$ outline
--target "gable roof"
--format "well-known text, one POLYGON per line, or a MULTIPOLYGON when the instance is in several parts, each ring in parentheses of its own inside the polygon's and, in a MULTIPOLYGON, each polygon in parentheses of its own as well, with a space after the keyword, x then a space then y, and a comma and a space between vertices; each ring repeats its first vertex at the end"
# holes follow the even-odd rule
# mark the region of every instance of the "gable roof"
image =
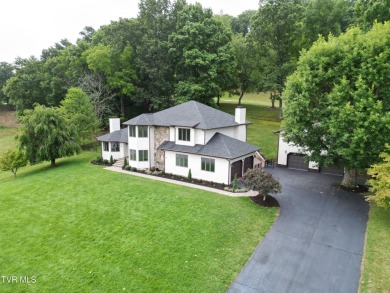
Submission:
MULTIPOLYGON (((138 116, 123 123, 126 125, 169 126, 178 126, 202 129, 211 129, 235 126, 240 125, 235 120, 234 116, 195 101, 189 101, 182 104, 151 114, 143 114, 138 116)), ((250 124, 247 120, 245 124, 250 124)))
POLYGON ((230 159, 234 159, 260 150, 260 148, 242 141, 225 135, 217 132, 205 145, 186 146, 182 145, 178 145, 171 141, 166 141, 159 146, 158 149, 193 154, 230 159))
POLYGON ((129 129, 126 128, 122 129, 100 136, 96 138, 98 141, 109 142, 119 142, 128 143, 128 130, 129 129))

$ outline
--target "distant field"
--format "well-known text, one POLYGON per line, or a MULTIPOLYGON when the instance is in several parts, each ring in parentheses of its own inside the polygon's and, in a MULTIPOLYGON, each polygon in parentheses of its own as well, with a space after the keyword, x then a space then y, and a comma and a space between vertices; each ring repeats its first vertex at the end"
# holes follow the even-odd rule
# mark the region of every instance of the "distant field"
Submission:
MULTIPOLYGON (((267 158, 276 158, 277 154, 277 146, 278 136, 273 133, 275 130, 279 130, 281 124, 279 121, 279 110, 270 108, 271 104, 268 94, 264 93, 256 94, 252 93, 243 96, 242 105, 246 107, 247 111, 247 119, 253 123, 247 127, 247 139, 248 143, 256 145, 262 148, 261 153, 267 158)), ((234 115, 235 110, 238 100, 238 96, 231 96, 225 95, 221 100, 219 109, 226 112, 234 115)))
POLYGON ((10 110, 6 107, 2 105, 0 107, 0 155, 5 151, 10 148, 13 148, 16 144, 15 136, 17 135, 17 129, 18 125, 16 121, 15 112, 10 110))

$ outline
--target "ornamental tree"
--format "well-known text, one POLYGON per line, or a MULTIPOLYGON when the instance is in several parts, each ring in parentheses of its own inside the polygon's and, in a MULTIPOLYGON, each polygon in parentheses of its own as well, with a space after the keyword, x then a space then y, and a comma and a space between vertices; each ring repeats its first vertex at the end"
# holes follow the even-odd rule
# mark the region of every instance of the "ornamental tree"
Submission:
POLYGON ((5 171, 11 171, 14 175, 16 178, 16 174, 19 168, 27 165, 27 160, 24 153, 23 152, 18 150, 11 149, 7 151, 0 157, 0 170, 5 171))
POLYGON ((379 164, 375 164, 368 170, 368 174, 373 177, 368 182, 371 186, 370 190, 372 194, 366 197, 367 200, 375 202, 379 206, 385 207, 386 208, 390 207, 390 145, 387 145, 385 153, 384 151, 380 156, 382 160, 379 164))
POLYGON ((263 196, 263 201, 265 201, 268 194, 272 193, 273 194, 277 193, 281 191, 281 186, 279 182, 269 173, 264 171, 264 170, 260 168, 258 169, 248 169, 243 176, 241 180, 242 180, 246 188, 259 192, 259 196, 263 196))
POLYGON ((32 165, 47 160, 51 161, 51 166, 55 167, 55 160, 62 157, 71 156, 80 152, 80 143, 74 125, 67 120, 59 108, 47 107, 40 105, 36 105, 33 110, 25 110, 23 114, 20 118, 20 122, 22 123, 21 134, 18 138, 20 143, 20 147, 25 149, 27 159, 32 165))
POLYGON ((283 97, 286 102, 286 107, 282 126, 285 140, 296 144, 307 150, 309 159, 318 162, 320 166, 336 164, 342 161, 345 168, 345 175, 340 185, 350 188, 356 187, 357 170, 367 168, 378 161, 379 153, 383 151, 385 143, 390 143, 390 84, 389 80, 390 72, 390 22, 383 24, 376 24, 371 31, 366 33, 357 28, 353 28, 337 38, 330 36, 328 41, 320 39, 305 53, 300 58, 297 70, 289 77, 283 97))

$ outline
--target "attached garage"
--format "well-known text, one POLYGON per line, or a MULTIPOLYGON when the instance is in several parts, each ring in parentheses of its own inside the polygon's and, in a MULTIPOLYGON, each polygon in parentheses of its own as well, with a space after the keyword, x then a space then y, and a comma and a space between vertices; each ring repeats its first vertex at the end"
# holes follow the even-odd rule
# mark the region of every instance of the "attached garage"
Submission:
POLYGON ((342 166, 338 166, 332 165, 330 166, 325 166, 320 168, 320 172, 324 174, 328 174, 342 176, 344 175, 344 167, 342 166))
POLYGON ((237 178, 241 178, 242 176, 242 160, 240 160, 233 163, 232 162, 231 169, 231 180, 232 182, 236 174, 237 178))
POLYGON ((244 163, 244 173, 249 169, 253 169, 254 161, 254 157, 252 156, 245 158, 244 163))
POLYGON ((309 167, 309 162, 305 162, 305 156, 304 154, 294 153, 290 153, 287 157, 287 167, 291 169, 301 170, 306 171, 308 171, 309 167))

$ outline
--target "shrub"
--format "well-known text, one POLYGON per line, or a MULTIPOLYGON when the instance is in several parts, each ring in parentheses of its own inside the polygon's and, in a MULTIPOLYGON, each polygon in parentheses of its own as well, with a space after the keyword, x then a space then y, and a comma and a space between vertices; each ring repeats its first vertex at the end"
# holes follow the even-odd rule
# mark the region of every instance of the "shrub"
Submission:
POLYGON ((110 162, 106 159, 104 159, 103 161, 103 165, 104 164, 108 165, 109 163, 110 162))
POLYGON ((112 155, 111 154, 109 163, 112 165, 114 162, 112 155))
POLYGON ((234 192, 238 187, 237 174, 235 174, 232 185, 233 191, 234 192))
POLYGON ((191 169, 189 169, 188 174, 188 180, 191 181, 192 181, 192 176, 191 169))
POLYGON ((103 162, 103 158, 100 156, 98 156, 96 160, 97 163, 102 163, 103 162))
POLYGON ((268 193, 277 193, 281 191, 281 187, 279 182, 274 178, 273 179, 272 174, 266 172, 262 169, 249 169, 242 178, 244 184, 247 188, 251 190, 258 191, 260 196, 263 196, 263 200, 265 200, 268 193))
POLYGON ((125 156, 124 161, 123 167, 124 167, 125 169, 128 164, 127 159, 125 156))
POLYGON ((137 168, 135 167, 131 167, 131 171, 137 171, 137 168))
POLYGON ((131 171, 132 169, 133 168, 129 165, 128 164, 125 168, 126 170, 131 171))

